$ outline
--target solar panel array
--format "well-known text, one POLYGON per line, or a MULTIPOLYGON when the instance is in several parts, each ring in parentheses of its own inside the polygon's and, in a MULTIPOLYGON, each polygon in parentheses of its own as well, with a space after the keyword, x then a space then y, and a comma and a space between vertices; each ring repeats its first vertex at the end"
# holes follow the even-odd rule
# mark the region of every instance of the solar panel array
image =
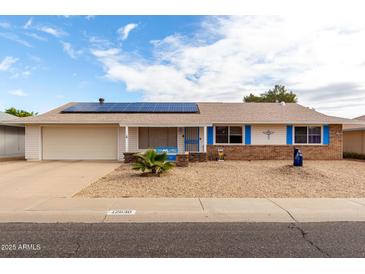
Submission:
POLYGON ((63 110, 62 113, 198 113, 199 111, 198 105, 195 103, 78 103, 63 110))

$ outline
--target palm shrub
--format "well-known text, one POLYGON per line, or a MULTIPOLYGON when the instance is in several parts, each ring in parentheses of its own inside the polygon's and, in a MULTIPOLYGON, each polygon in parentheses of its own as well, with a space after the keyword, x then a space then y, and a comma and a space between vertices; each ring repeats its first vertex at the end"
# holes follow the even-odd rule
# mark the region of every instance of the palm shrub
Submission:
POLYGON ((174 166, 171 162, 167 161, 168 157, 166 153, 158 153, 154 150, 150 149, 143 153, 135 154, 136 159, 136 163, 134 163, 132 168, 135 170, 139 170, 143 172, 143 174, 153 174, 159 176, 160 174, 165 172, 169 170, 174 166))

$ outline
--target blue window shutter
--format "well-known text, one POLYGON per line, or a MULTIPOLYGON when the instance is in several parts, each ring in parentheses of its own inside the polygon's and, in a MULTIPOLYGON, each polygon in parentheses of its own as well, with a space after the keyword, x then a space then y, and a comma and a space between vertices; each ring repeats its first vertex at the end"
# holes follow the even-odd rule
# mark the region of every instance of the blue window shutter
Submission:
POLYGON ((247 145, 251 144, 251 125, 245 125, 245 144, 247 145))
POLYGON ((324 125, 323 128, 323 144, 328 145, 330 144, 330 138, 329 125, 324 125))
POLYGON ((207 127, 207 143, 208 145, 212 145, 213 143, 213 127, 207 127))
POLYGON ((286 144, 288 145, 292 145, 293 141, 293 126, 291 125, 287 125, 286 136, 286 144))

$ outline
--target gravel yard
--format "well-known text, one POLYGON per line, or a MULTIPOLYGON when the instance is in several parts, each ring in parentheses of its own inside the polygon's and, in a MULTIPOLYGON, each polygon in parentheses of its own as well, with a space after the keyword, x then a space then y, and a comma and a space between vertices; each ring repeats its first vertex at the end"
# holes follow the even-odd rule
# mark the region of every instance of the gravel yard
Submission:
POLYGON ((303 197, 365 197, 365 161, 342 160, 338 161, 312 161, 306 160, 303 168, 295 168, 290 165, 292 161, 235 161, 195 163, 186 168, 175 168, 167 174, 160 177, 140 177, 138 172, 131 170, 131 165, 123 164, 114 171, 90 185, 75 195, 75 197, 192 197, 303 197))

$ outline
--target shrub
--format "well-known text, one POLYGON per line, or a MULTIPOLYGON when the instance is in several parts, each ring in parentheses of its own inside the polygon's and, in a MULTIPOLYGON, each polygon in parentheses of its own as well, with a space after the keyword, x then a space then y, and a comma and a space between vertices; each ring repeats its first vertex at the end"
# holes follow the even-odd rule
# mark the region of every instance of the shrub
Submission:
POLYGON ((160 174, 165 172, 169 170, 174 166, 171 162, 167 161, 167 155, 164 151, 164 153, 158 153, 154 150, 147 150, 145 153, 135 154, 136 159, 136 163, 134 163, 132 168, 135 170, 139 170, 143 172, 143 174, 153 174, 159 176, 160 174))
POLYGON ((343 155, 344 158, 353 159, 360 159, 365 160, 365 155, 363 154, 348 152, 344 152, 343 155))

